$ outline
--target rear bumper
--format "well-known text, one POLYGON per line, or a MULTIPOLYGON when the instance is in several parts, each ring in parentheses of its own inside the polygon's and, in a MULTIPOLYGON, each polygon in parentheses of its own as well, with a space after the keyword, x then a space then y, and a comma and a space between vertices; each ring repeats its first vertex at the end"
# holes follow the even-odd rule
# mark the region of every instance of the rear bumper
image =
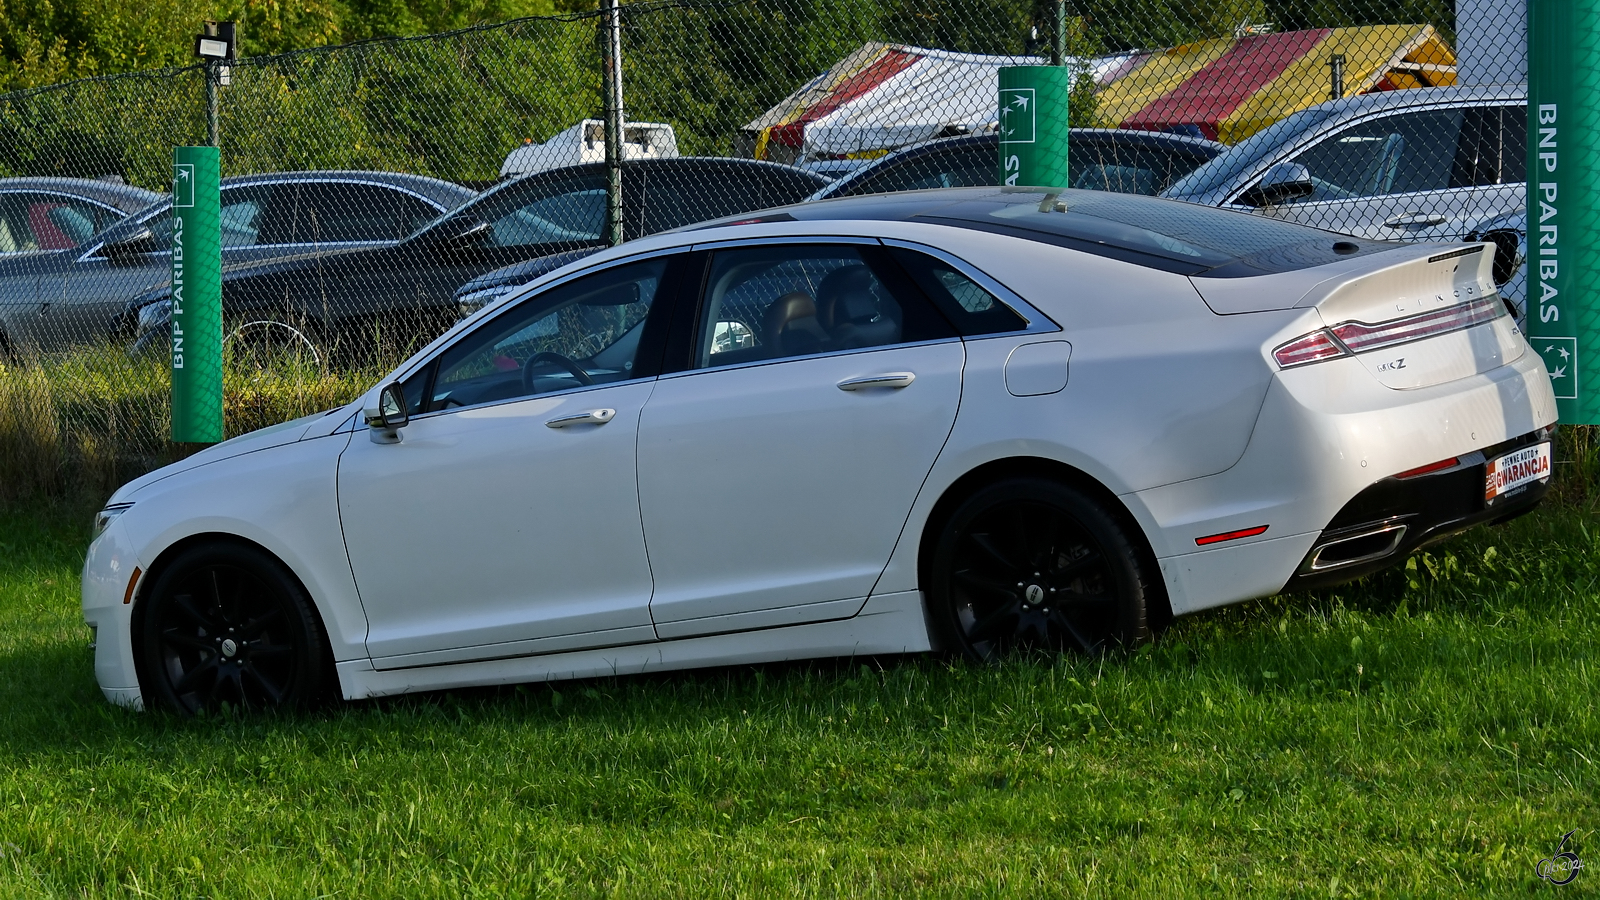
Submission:
POLYGON ((1459 457, 1456 465, 1446 470, 1408 479, 1386 478, 1362 490, 1337 513, 1312 546, 1284 589, 1294 590, 1340 584, 1388 568, 1423 547, 1480 524, 1506 521, 1533 510, 1548 492, 1549 479, 1527 483, 1489 504, 1484 501, 1487 462, 1509 452, 1555 438, 1552 425, 1459 457))

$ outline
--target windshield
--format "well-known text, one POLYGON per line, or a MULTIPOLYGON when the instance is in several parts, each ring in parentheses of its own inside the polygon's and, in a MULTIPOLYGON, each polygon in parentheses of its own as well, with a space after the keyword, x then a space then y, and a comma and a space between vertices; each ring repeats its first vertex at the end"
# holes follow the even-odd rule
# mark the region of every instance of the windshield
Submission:
POLYGON ((1230 186, 1233 181, 1254 168, 1263 160, 1277 153, 1278 149, 1333 116, 1333 110, 1314 108, 1296 113, 1266 128, 1196 169, 1163 192, 1162 196, 1179 199, 1194 198, 1230 186))
POLYGON ((422 230, 431 230, 447 222, 475 218, 490 225, 490 245, 502 247, 552 243, 584 243, 602 240, 605 214, 605 187, 603 171, 586 166, 587 171, 552 177, 542 174, 499 185, 464 205, 442 215, 422 230))

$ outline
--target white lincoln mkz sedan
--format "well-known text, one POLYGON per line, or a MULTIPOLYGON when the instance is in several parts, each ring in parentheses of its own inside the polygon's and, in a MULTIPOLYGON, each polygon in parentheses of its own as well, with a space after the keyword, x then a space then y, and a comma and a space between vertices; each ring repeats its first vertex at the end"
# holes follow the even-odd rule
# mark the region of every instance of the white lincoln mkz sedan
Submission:
POLYGON ((1446 534, 1528 512, 1547 491, 1556 407, 1546 375, 1495 290, 1486 245, 1408 245, 1360 241, 1276 220, 1136 195, 974 187, 811 203, 631 242, 564 267, 467 318, 351 406, 239 437, 128 483, 101 512, 82 578, 85 616, 97 633, 96 676, 110 700, 183 709, 304 703, 336 689, 344 697, 797 658, 947 649, 985 660, 1018 645, 1085 651, 1142 640, 1172 615, 1369 574, 1446 534))

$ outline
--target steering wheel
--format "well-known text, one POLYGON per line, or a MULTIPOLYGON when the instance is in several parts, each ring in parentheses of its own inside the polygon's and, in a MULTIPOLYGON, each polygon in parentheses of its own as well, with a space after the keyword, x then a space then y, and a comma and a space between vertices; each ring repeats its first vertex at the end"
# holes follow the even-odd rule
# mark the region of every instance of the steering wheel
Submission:
POLYGON ((535 393, 533 373, 534 367, 541 362, 551 362, 568 371, 581 385, 590 386, 594 384, 594 380, 578 363, 567 357, 558 353, 547 351, 541 351, 530 356, 523 366, 521 377, 523 390, 530 394, 535 393))

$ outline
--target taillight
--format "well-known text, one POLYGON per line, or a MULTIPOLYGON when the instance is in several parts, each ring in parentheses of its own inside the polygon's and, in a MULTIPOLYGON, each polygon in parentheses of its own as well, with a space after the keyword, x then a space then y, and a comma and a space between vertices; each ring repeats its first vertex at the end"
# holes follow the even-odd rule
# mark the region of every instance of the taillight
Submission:
POLYGON ((1359 353, 1433 337, 1485 323, 1506 314, 1504 305, 1497 295, 1490 295, 1479 299, 1417 315, 1376 325, 1354 322, 1347 322, 1333 326, 1331 330, 1352 353, 1359 353))
POLYGON ((1361 322, 1344 322, 1305 335, 1281 345, 1272 352, 1280 367, 1287 368, 1375 350, 1434 337, 1486 323, 1509 313, 1499 296, 1492 294, 1469 302, 1375 325, 1361 322))
POLYGON ((1287 368, 1348 355, 1348 351, 1338 343, 1327 329, 1322 329, 1281 345, 1273 351, 1274 358, 1282 368, 1287 368))

